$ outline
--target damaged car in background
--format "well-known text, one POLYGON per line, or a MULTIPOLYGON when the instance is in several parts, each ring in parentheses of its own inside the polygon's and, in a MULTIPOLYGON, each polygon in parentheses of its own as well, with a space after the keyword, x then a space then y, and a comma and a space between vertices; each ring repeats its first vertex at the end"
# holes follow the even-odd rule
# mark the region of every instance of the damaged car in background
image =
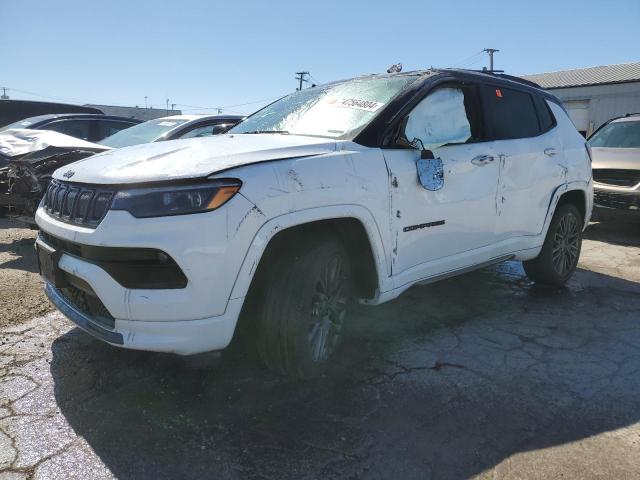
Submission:
POLYGON ((49 184, 52 174, 57 168, 106 150, 111 148, 52 131, 22 129, 8 131, 0 134, 0 207, 4 212, 14 216, 16 220, 35 226, 33 217, 44 192, 49 184))
POLYGON ((8 214, 16 220, 31 226, 36 226, 33 216, 41 199, 49 184, 53 171, 68 164, 106 150, 145 143, 184 138, 193 138, 223 133, 243 119, 240 115, 178 115, 147 121, 119 131, 97 143, 88 142, 56 131, 7 128, 0 132, 0 213, 8 214))
POLYGON ((590 218, 592 206, 591 163, 586 145, 557 98, 527 81, 504 75, 458 70, 433 70, 365 76, 297 91, 263 108, 221 136, 142 145, 104 152, 57 170, 35 217, 40 229, 36 244, 46 295, 59 310, 86 332, 114 346, 187 355, 226 348, 231 342, 241 314, 265 364, 277 372, 305 378, 321 374, 334 356, 343 337, 352 299, 372 306, 394 299, 414 284, 431 282, 507 260, 522 260, 527 275, 537 283, 561 287, 573 274, 580 254, 582 233, 590 218))

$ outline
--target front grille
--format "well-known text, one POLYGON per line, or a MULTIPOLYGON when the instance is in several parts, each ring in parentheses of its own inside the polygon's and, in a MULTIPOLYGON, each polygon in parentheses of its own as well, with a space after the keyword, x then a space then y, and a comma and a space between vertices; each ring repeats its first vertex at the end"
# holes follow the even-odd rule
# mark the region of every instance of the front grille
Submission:
POLYGON ((636 192, 605 192, 596 190, 594 193, 594 205, 617 209, 630 210, 640 210, 640 195, 636 192))
POLYGON ((622 169, 594 169, 593 174, 594 180, 599 183, 625 187, 632 187, 640 183, 640 170, 622 169))
POLYGON ((52 180, 43 198, 43 206, 49 215, 64 222, 94 228, 101 222, 109 209, 115 192, 110 190, 52 180))
MULTIPOLYGON (((98 297, 72 285, 59 289, 64 297, 77 308, 86 315, 90 316, 92 320, 105 328, 112 330, 115 328, 115 320, 98 297)), ((68 280, 73 281, 73 279, 68 278, 68 280)))

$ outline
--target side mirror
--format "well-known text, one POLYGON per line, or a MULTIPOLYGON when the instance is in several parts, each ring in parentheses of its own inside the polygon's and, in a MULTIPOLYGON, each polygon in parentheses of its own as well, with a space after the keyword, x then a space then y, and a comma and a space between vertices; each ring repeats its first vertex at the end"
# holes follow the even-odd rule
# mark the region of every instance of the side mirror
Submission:
POLYGON ((424 189, 431 191, 436 191, 441 189, 444 184, 444 174, 442 160, 439 158, 436 159, 432 151, 424 148, 424 146, 421 140, 416 138, 412 143, 415 146, 420 145, 421 154, 416 163, 418 178, 424 189))

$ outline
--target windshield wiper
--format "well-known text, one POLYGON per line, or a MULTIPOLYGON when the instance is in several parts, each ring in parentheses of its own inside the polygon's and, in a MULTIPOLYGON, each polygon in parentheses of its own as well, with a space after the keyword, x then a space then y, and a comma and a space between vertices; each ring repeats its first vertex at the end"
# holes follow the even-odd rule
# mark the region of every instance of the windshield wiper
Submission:
POLYGON ((289 132, 284 130, 256 130, 252 131, 244 132, 242 133, 249 134, 265 134, 269 133, 282 134, 289 134, 289 132))

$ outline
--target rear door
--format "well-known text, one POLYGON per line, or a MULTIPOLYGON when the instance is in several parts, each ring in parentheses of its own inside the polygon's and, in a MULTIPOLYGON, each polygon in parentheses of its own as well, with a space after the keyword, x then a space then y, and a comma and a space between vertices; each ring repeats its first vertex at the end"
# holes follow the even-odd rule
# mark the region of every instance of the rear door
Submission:
POLYGON ((496 236, 498 241, 526 235, 536 235, 541 232, 552 195, 556 187, 562 183, 565 171, 562 160, 562 147, 553 116, 548 106, 542 97, 530 91, 488 84, 482 86, 486 131, 493 142, 500 166, 497 207, 496 236))

